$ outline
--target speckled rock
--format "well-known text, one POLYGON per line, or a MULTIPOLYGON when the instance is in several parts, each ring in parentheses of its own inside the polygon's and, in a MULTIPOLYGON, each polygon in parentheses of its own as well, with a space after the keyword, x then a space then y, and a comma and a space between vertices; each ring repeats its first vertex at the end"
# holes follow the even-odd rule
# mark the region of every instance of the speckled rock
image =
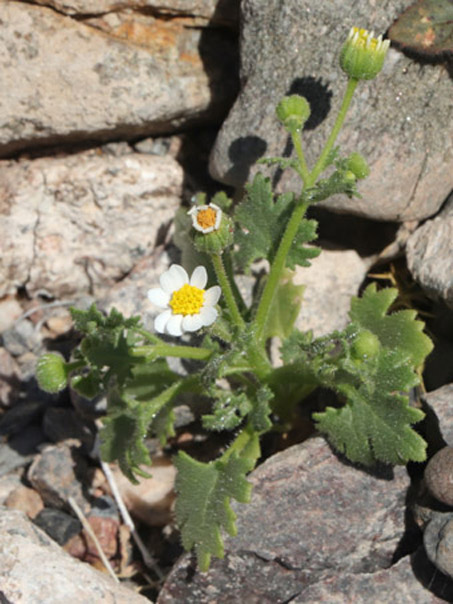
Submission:
POLYGON ((96 0, 95 4, 92 0, 35 0, 36 4, 53 7, 64 14, 84 16, 88 15, 103 14, 125 10, 133 11, 143 9, 147 9, 150 13, 154 11, 157 15, 161 14, 174 16, 179 15, 189 15, 209 20, 215 23, 224 21, 236 23, 239 4, 238 0, 96 0))
MULTIPOLYGON (((283 155, 289 148, 288 136, 275 118, 275 105, 285 94, 294 93, 306 95, 313 111, 304 131, 304 146, 309 166, 313 164, 329 134, 342 100, 346 79, 338 64, 338 52, 351 26, 365 27, 376 32, 385 32, 397 16, 411 4, 412 0, 386 0, 371 3, 367 0, 336 0, 314 3, 309 0, 268 0, 264 6, 261 0, 244 0, 241 5, 241 91, 221 130, 211 157, 211 173, 218 180, 236 186, 243 185, 257 157, 283 155)), ((453 188, 453 172, 451 168, 453 156, 453 106, 451 102, 451 80, 447 70, 441 65, 419 64, 398 51, 390 49, 382 74, 374 81, 360 83, 338 142, 345 154, 355 150, 361 152, 370 164, 372 174, 358 186, 363 199, 349 199, 345 196, 336 196, 323 203, 330 208, 383 220, 421 220, 434 214, 453 188)), ((278 183, 281 189, 299 190, 300 182, 292 171, 286 171, 278 183)))
POLYGON ((158 282, 160 275, 167 270, 171 263, 171 259, 161 245, 150 254, 146 256, 139 261, 131 272, 122 280, 109 289, 99 302, 99 307, 108 312, 114 307, 126 316, 133 316, 138 314, 142 316, 145 326, 150 329, 153 329, 153 319, 160 311, 147 299, 147 293, 150 288, 155 287, 158 282))
POLYGON ((429 461, 424 472, 424 477, 426 485, 431 494, 439 501, 449 506, 453 506, 453 447, 444 447, 433 456, 429 461))
POLYGON ((406 604, 439 604, 446 601, 450 601, 453 596, 453 583, 441 575, 426 559, 425 554, 421 547, 414 555, 405 557, 389 568, 369 574, 357 574, 343 573, 320 581, 304 590, 291 601, 295 604, 335 604, 354 603, 358 604, 369 602, 377 603, 402 602, 406 604))
POLYGON ((46 504, 53 507, 70 510, 69 497, 73 498, 85 514, 90 507, 86 497, 87 493, 87 461, 80 453, 80 443, 75 439, 70 439, 55 446, 49 446, 39 455, 35 458, 28 471, 27 477, 34 489, 39 493, 46 504))
POLYGON ((394 553, 405 530, 405 496, 409 481, 405 468, 386 469, 374 475, 342 462, 321 437, 306 441, 272 457, 254 471, 250 477, 254 487, 251 503, 247 505, 233 505, 238 517, 238 537, 226 540, 226 559, 213 561, 211 571, 203 574, 189 568, 192 560, 190 555, 183 556, 168 578, 159 597, 159 604, 182 602, 192 603, 223 602, 265 602, 288 601, 302 589, 328 575, 339 573, 372 573, 391 566, 394 553))
POLYGON ((342 330, 349 321, 349 315, 351 297, 357 295, 369 267, 369 263, 362 259, 355 250, 334 250, 324 249, 319 257, 311 260, 311 267, 297 267, 293 283, 305 285, 302 307, 296 322, 296 327, 302 330, 312 329, 315 336, 319 337, 335 330, 342 330))
POLYGON ((115 582, 107 575, 96 570, 87 564, 82 563, 67 554, 41 530, 29 521, 22 512, 12 511, 1 508, 0 513, 0 593, 4 602, 14 602, 14 604, 62 604, 69 601, 81 604, 92 604, 97 601, 106 604, 149 604, 149 600, 115 582))
POLYGON ((442 513, 436 512, 433 516, 424 529, 423 539, 426 552, 429 559, 438 569, 448 577, 453 578, 453 513, 442 513))
POLYGON ((425 421, 428 439, 429 441, 437 443, 437 448, 447 445, 453 448, 453 384, 448 384, 431 392, 424 394, 422 398, 427 408, 427 417, 425 421))
POLYGON ((452 194, 442 211, 433 219, 426 222, 415 231, 408 239, 406 251, 408 266, 414 278, 429 296, 435 299, 443 300, 453 310, 453 282, 452 278, 453 270, 453 196, 452 194))
MULTIPOLYGON (((123 20, 113 10, 110 25, 106 16, 99 22, 70 17, 52 9, 26 2, 3 1, 0 5, 0 44, 4 50, 0 59, 0 85, 10 93, 0 99, 0 157, 22 149, 40 145, 85 140, 110 140, 122 137, 131 138, 176 130, 185 125, 221 119, 229 107, 237 90, 235 34, 216 28, 200 28, 197 20, 188 16, 183 20, 157 19, 145 11, 139 11, 135 15, 125 15, 123 20)), ((115 5, 126 7, 126 2, 115 5)))
POLYGON ((171 220, 180 202, 183 178, 182 169, 173 158, 133 153, 119 155, 90 151, 62 157, 0 162, 0 238, 2 242, 2 254, 0 258, 0 297, 24 285, 31 296, 44 290, 56 297, 67 297, 84 293, 101 294, 122 277, 144 256, 153 250, 161 231, 171 220), (20 246, 16 237, 20 232, 20 246))

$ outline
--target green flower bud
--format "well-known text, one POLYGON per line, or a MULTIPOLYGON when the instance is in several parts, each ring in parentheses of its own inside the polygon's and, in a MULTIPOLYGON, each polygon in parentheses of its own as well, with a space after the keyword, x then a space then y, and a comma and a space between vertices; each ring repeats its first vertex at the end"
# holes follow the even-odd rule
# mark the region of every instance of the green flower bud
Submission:
POLYGON ((64 389, 67 384, 67 365, 61 355, 57 353, 45 353, 38 361, 36 371, 36 378, 41 389, 50 393, 56 393, 64 389))
POLYGON ((382 41, 382 35, 374 39, 373 34, 364 29, 353 27, 350 32, 340 54, 340 65, 344 72, 350 77, 359 80, 367 80, 372 79, 381 71, 390 42, 389 40, 382 41))
POLYGON ((357 178, 355 174, 351 170, 347 170, 343 175, 343 180, 346 184, 351 185, 355 185, 357 178))
POLYGON ((359 360, 363 360, 373 358, 378 354, 381 345, 377 336, 367 329, 359 332, 354 341, 351 348, 351 354, 354 359, 359 360))
POLYGON ((304 97, 297 95, 292 95, 283 98, 276 107, 276 113, 278 118, 288 132, 292 133, 301 130, 311 113, 309 104, 304 97))
POLYGON ((370 171, 367 163, 363 156, 356 152, 352 152, 347 159, 347 169, 353 173, 357 179, 363 179, 368 176, 370 171))
POLYGON ((206 253, 220 253, 227 247, 233 243, 233 221, 226 215, 222 211, 217 205, 211 203, 207 205, 194 206, 188 213, 192 218, 192 223, 196 232, 194 236, 194 245, 198 251, 206 253))

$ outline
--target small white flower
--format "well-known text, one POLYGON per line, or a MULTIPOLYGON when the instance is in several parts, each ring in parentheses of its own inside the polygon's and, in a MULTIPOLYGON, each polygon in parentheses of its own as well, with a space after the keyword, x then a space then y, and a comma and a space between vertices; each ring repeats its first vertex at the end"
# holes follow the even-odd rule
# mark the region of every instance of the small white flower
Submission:
POLYGON ((216 204, 210 203, 211 204, 195 206, 187 212, 191 216, 193 227, 197 230, 205 234, 218 230, 220 226, 222 215, 222 211, 216 204))
POLYGON ((221 295, 221 289, 218 285, 205 290, 207 275, 206 267, 200 266, 196 267, 190 279, 184 268, 174 263, 169 269, 160 276, 160 288, 153 288, 148 291, 148 297, 151 302, 165 310, 156 317, 154 327, 158 333, 167 333, 173 336, 181 336, 185 332, 193 332, 210 325, 216 320, 218 313, 215 307, 221 295))

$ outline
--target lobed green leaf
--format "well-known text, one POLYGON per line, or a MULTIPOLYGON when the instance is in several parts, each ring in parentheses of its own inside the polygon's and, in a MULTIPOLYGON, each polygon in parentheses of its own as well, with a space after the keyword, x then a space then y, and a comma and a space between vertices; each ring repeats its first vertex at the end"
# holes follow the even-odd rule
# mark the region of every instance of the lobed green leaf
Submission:
POLYGON ((236 535, 236 516, 230 505, 231 498, 241 503, 249 502, 251 494, 251 485, 246 479, 246 475, 254 466, 259 454, 258 436, 254 435, 249 446, 239 453, 235 452, 210 463, 203 463, 192 458, 183 452, 178 453, 175 462, 178 472, 175 488, 178 494, 175 510, 177 522, 181 532, 183 546, 187 550, 195 549, 199 567, 202 572, 208 570, 211 556, 222 558, 224 554, 222 529, 232 536, 236 535))
MULTIPOLYGON (((251 184, 246 185, 246 198, 237 206, 234 217, 239 227, 235 233, 235 242, 239 248, 235 255, 235 260, 240 270, 247 271, 254 260, 265 258, 272 262, 287 223, 296 203, 296 199, 293 193, 284 193, 275 199, 269 179, 258 173, 251 184)), ((316 221, 303 219, 291 249, 288 256, 287 265, 293 269, 297 263, 303 266, 309 266, 309 259, 317 256, 321 252, 315 248, 305 248, 304 244, 316 238, 316 221)))

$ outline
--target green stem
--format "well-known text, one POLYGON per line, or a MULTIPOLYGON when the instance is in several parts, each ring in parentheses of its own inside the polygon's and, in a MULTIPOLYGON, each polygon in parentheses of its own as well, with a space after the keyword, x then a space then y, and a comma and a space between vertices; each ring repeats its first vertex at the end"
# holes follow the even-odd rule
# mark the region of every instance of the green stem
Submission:
POLYGON ((306 162, 302 146, 301 133, 299 130, 291 133, 292 140, 299 162, 299 169, 298 171, 303 183, 306 183, 309 177, 309 171, 306 162))
POLYGON ((255 375, 261 380, 265 380, 269 374, 272 370, 272 366, 265 352, 263 347, 261 347, 259 343, 258 338, 253 338, 252 342, 248 348, 247 352, 249 361, 253 368, 255 375))
POLYGON ((212 355, 212 351, 206 348, 186 346, 182 345, 173 345, 162 342, 161 343, 148 346, 135 346, 132 350, 133 356, 139 357, 143 356, 164 357, 173 357, 200 360, 206 360, 212 355))
POLYGON ((255 435, 253 430, 250 425, 246 425, 239 433, 234 440, 229 446, 227 450, 223 453, 221 457, 222 461, 226 461, 235 451, 239 456, 243 450, 244 450, 251 440, 255 435))
POLYGON ((72 361, 65 364, 65 367, 68 374, 73 371, 82 368, 86 366, 86 362, 83 360, 80 360, 76 361, 72 361))
POLYGON ((234 325, 242 329, 245 329, 245 323, 239 311, 233 291, 220 254, 212 254, 211 258, 219 284, 232 320, 234 325))
POLYGON ((158 344, 162 343, 162 341, 159 337, 152 333, 142 328, 138 327, 135 327, 131 329, 138 334, 139 334, 146 340, 154 344, 158 344))
POLYGON ((224 251, 223 256, 223 262, 227 276, 231 285, 232 292, 234 296, 239 310, 242 316, 247 311, 247 307, 242 296, 240 291, 234 278, 233 272, 233 268, 232 264, 231 255, 228 251, 224 251))
POLYGON ((303 202, 297 204, 289 221, 279 246, 270 270, 256 314, 255 318, 256 334, 258 340, 262 335, 272 303, 282 272, 285 267, 287 256, 298 230, 301 221, 308 207, 308 202, 303 202))
POLYGON ((303 192, 314 186, 319 175, 324 169, 326 160, 331 151, 345 119, 347 111, 350 105, 358 80, 349 78, 343 101, 331 133, 312 171, 304 179, 302 175, 307 170, 301 144, 297 136, 293 136, 293 140, 300 164, 300 174, 304 181, 304 186, 299 202, 296 206, 286 228, 270 270, 269 274, 255 317, 255 326, 257 339, 261 338, 281 275, 286 265, 286 259, 299 227, 301 221, 304 216, 309 204, 303 201, 303 192))
POLYGON ((325 161, 331 151, 343 124, 354 93, 359 80, 353 78, 349 78, 347 86, 343 100, 333 128, 327 141, 313 169, 310 174, 310 186, 314 185, 319 175, 325 169, 325 161))

